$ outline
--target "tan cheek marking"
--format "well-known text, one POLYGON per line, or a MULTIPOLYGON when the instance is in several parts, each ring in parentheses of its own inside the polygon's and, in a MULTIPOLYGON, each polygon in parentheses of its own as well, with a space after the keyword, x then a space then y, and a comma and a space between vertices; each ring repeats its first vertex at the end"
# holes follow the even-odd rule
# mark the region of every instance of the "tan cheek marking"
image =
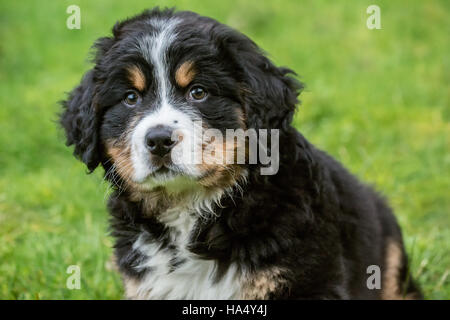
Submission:
POLYGON ((131 180, 132 176, 134 172, 132 164, 131 155, 131 149, 128 141, 132 133, 140 118, 139 116, 135 116, 131 121, 128 127, 120 137, 116 139, 111 139, 106 142, 106 152, 112 159, 117 171, 131 186, 136 187, 136 186, 131 180))
POLYGON ((237 183, 242 173, 242 169, 236 162, 235 155, 237 151, 237 144, 235 141, 229 142, 223 141, 225 142, 214 142, 211 144, 213 147, 213 152, 205 151, 206 144, 203 144, 203 163, 198 166, 200 170, 207 173, 206 176, 199 180, 199 183, 205 187, 218 187, 223 188, 231 186, 237 183), (229 160, 227 165, 227 159, 229 160))
POLYGON ((132 66, 128 71, 129 75, 129 79, 134 87, 141 92, 145 91, 146 84, 145 77, 142 71, 139 67, 135 66, 132 66))
POLYGON ((204 166, 202 170, 209 172, 206 176, 199 180, 199 182, 202 186, 210 188, 211 187, 225 188, 234 185, 237 181, 242 171, 240 167, 231 165, 227 167, 213 166, 208 167, 204 166))
POLYGON ((274 293, 287 285, 286 279, 282 276, 283 270, 277 267, 274 267, 267 270, 259 271, 253 274, 249 275, 243 287, 241 294, 241 299, 248 299, 252 300, 255 299, 259 300, 264 299, 268 299, 271 293, 274 293))
POLYGON ((195 68, 194 67, 194 63, 191 61, 186 61, 178 68, 175 74, 175 79, 178 85, 183 88, 185 87, 192 81, 196 74, 195 68))
POLYGON ((107 154, 112 158, 115 165, 117 171, 126 181, 130 182, 133 174, 133 169, 129 146, 117 146, 111 141, 109 141, 106 148, 107 154))

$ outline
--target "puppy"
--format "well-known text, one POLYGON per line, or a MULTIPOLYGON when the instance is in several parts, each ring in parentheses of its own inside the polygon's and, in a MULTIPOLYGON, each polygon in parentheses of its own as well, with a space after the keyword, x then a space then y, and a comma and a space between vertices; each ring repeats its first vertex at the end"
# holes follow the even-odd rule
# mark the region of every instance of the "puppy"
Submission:
POLYGON ((67 137, 67 145, 74 145, 74 154, 92 171, 101 164, 114 191, 108 202, 117 265, 123 279, 127 298, 134 299, 389 299, 422 298, 410 275, 400 229, 387 203, 369 187, 361 183, 335 160, 309 143, 291 124, 302 86, 293 76, 292 70, 275 66, 249 38, 215 20, 192 13, 157 8, 115 24, 112 37, 99 38, 95 44, 95 64, 64 102, 60 121, 67 137), (262 154, 271 159, 272 168, 262 161, 250 161, 255 155, 252 131, 257 135, 257 156, 262 154), (244 133, 244 139, 216 139, 229 131, 244 133), (236 151, 245 148, 239 163, 236 151), (214 139, 204 133, 215 129, 214 139))

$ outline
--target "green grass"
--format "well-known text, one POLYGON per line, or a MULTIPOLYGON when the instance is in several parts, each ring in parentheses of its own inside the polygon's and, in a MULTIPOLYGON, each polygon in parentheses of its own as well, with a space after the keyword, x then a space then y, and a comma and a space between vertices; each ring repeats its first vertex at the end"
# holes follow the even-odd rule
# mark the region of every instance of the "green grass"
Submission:
POLYGON ((213 17, 246 33, 268 52, 277 64, 291 66, 307 85, 294 123, 310 141, 329 152, 363 180, 374 184, 379 191, 388 196, 403 229, 408 250, 412 258, 412 271, 429 299, 450 299, 450 88, 450 61, 449 57, 450 5, 449 1, 317 1, 199 1, 71 1, 1 1, 0 9, 0 299, 118 299, 122 297, 120 278, 108 266, 112 240, 107 234, 107 214, 104 201, 107 190, 100 171, 88 176, 83 165, 73 158, 56 123, 59 99, 78 83, 82 75, 90 66, 87 60, 90 45, 98 37, 109 34, 115 21, 156 5, 192 10, 213 17), (81 8, 82 30, 67 30, 66 25, 66 6, 77 3, 81 8), (374 2, 380 5, 382 30, 366 29, 366 7, 374 2), (81 290, 66 290, 66 270, 69 265, 80 265, 82 278, 81 290))

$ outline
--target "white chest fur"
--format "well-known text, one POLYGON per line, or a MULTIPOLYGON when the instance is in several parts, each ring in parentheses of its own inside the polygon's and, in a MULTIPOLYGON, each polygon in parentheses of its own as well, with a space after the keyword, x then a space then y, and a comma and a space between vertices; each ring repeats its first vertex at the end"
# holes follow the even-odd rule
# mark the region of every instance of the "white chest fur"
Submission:
POLYGON ((136 268, 138 270, 148 270, 140 281, 133 283, 133 297, 140 299, 238 299, 241 289, 241 275, 236 265, 232 264, 220 279, 215 278, 217 267, 213 260, 202 260, 185 248, 194 225, 197 215, 193 215, 188 211, 177 209, 172 209, 165 212, 161 221, 169 227, 170 231, 169 235, 172 249, 168 249, 157 241, 152 242, 147 240, 143 233, 134 244, 132 248, 142 254, 144 258, 136 268), (173 267, 174 260, 180 263, 173 267))

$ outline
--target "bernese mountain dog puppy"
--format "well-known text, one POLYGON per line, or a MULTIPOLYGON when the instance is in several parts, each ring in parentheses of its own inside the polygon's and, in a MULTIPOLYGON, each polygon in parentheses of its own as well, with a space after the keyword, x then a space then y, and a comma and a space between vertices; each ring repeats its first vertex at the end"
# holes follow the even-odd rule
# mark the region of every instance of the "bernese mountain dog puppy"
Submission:
POLYGON ((383 199, 369 187, 361 183, 335 160, 309 143, 291 124, 302 86, 291 69, 276 67, 255 43, 240 33, 212 19, 190 12, 156 8, 116 24, 112 36, 98 39, 95 44, 94 66, 64 101, 60 122, 67 136, 67 145, 74 145, 74 154, 92 171, 100 164, 113 188, 108 204, 112 235, 115 239, 115 261, 122 276, 127 299, 388 299, 421 298, 421 294, 410 275, 401 231, 391 210, 383 199), (276 166, 264 174, 267 163, 249 161, 249 134, 245 135, 244 143, 199 138, 208 128, 220 132, 254 130, 258 135, 268 129, 266 148, 258 141, 258 150, 266 150, 276 166), (246 147, 244 163, 236 161, 207 161, 202 155, 196 163, 190 156, 212 145, 213 149, 206 158, 216 160, 226 152, 226 159, 236 160, 237 145, 246 147), (379 270, 379 286, 369 286, 370 269, 379 270))

